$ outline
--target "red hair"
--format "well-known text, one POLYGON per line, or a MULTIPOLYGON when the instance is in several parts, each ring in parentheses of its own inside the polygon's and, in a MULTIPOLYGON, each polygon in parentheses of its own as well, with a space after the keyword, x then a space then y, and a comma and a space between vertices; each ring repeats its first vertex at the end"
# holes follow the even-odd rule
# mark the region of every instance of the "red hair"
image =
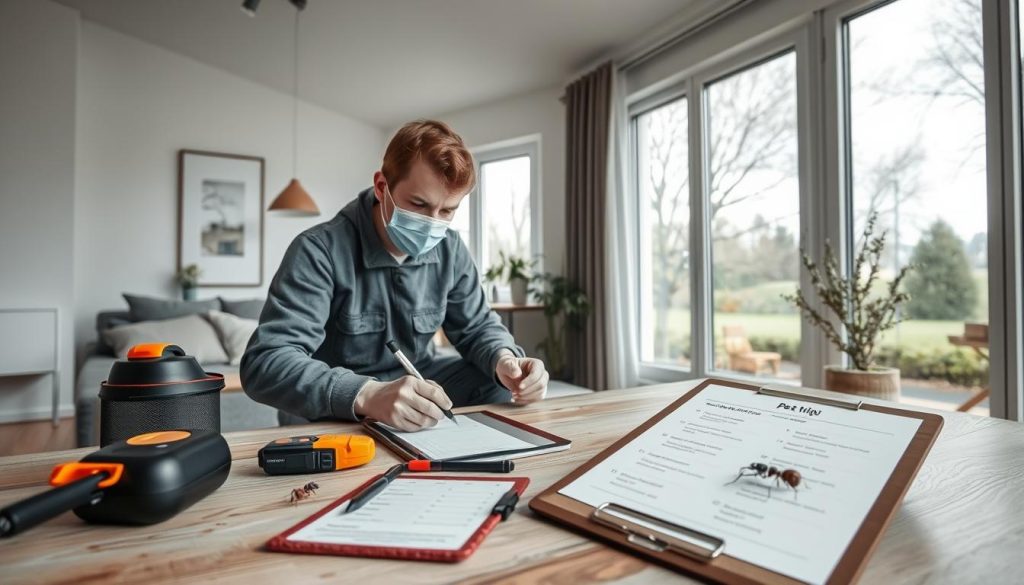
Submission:
POLYGON ((445 123, 433 120, 418 120, 406 124, 400 128, 392 138, 385 152, 381 169, 391 189, 407 176, 414 162, 419 159, 440 176, 448 192, 458 192, 467 191, 474 186, 476 179, 473 157, 460 137, 445 123))

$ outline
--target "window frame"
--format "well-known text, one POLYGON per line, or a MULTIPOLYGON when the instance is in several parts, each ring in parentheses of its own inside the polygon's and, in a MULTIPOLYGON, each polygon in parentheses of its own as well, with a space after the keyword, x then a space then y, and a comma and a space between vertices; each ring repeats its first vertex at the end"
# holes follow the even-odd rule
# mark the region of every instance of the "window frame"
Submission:
MULTIPOLYGON (((1023 370, 1021 312, 1022 287, 1021 280, 1021 154, 1020 104, 1018 38, 1013 0, 981 1, 984 65, 989 287, 989 324, 990 402, 990 417, 1024 420, 1021 374, 1023 370)), ((819 18, 824 56, 821 86, 825 112, 822 122, 826 152, 825 172, 826 216, 824 220, 826 235, 843 250, 840 260, 843 270, 847 272, 852 252, 851 240, 853 232, 851 161, 848 148, 851 131, 849 115, 849 78, 846 31, 846 22, 898 0, 843 0, 831 4, 821 12, 819 18)))
POLYGON ((469 196, 469 205, 470 219, 469 226, 470 240, 469 249, 482 277, 486 267, 483 256, 483 219, 485 203, 482 182, 482 165, 526 156, 530 159, 530 257, 538 259, 536 271, 543 271, 544 261, 543 257, 542 200, 540 177, 541 137, 538 133, 469 149, 473 156, 477 181, 469 196))
MULTIPOLYGON (((651 57, 653 64, 641 66, 638 81, 629 79, 634 62, 622 68, 630 92, 622 98, 628 121, 627 196, 624 203, 628 210, 637 204, 635 114, 668 101, 672 87, 688 96, 689 107, 691 211, 691 336, 691 370, 640 361, 639 344, 636 348, 639 383, 667 382, 707 376, 710 356, 709 313, 706 309, 708 281, 703 198, 695 195, 704 179, 693 170, 702 168, 703 102, 696 78, 729 69, 728 62, 755 61, 772 45, 791 37, 797 48, 799 147, 801 203, 801 246, 817 256, 828 238, 839 251, 841 268, 848 271, 847 253, 852 232, 847 141, 849 126, 844 90, 847 72, 843 49, 844 20, 896 0, 768 0, 738 11, 731 17, 712 24, 695 40, 686 38, 665 54, 651 57), (653 70, 666 74, 660 79, 650 77, 653 70), (722 44, 719 39, 735 39, 733 45, 722 44)), ((1024 177, 1024 111, 1018 14, 1022 0, 983 0, 982 5, 984 72, 988 222, 990 357, 991 416, 1024 422, 1024 177)), ((801 328, 802 385, 820 388, 825 364, 846 363, 843 355, 816 329, 804 321, 801 328)), ((801 268, 801 289, 810 290, 809 276, 801 268)), ((744 379, 736 374, 715 372, 731 378, 744 379)), ((810 299, 820 309, 818 299, 810 299)))
MULTIPOLYGON (((628 126, 628 202, 635 212, 640 204, 637 119, 640 115, 682 97, 687 98, 690 229, 691 343, 690 368, 641 360, 641 322, 639 306, 636 320, 637 370, 641 382, 656 383, 714 376, 746 382, 786 383, 778 380, 713 369, 713 294, 711 276, 710 220, 704 188, 707 172, 704 153, 707 116, 706 88, 708 84, 790 52, 794 53, 796 60, 796 78, 799 195, 800 201, 800 245, 807 246, 812 239, 818 240, 810 228, 818 222, 811 221, 817 204, 811 196, 811 182, 816 180, 809 156, 816 142, 810 135, 810 79, 807 66, 812 59, 808 21, 800 20, 727 56, 696 64, 674 77, 671 84, 652 92, 646 91, 627 97, 626 106, 628 126)), ((819 335, 801 318, 801 340, 819 335)), ((801 343, 801 365, 806 363, 806 356, 813 354, 814 344, 801 343)), ((810 283, 802 266, 800 272, 801 287, 810 283)), ((634 213, 636 228, 640 228, 640 213, 634 213)), ((635 290, 637 300, 641 298, 639 278, 635 290)), ((640 266, 640 247, 636 246, 636 260, 640 266)), ((808 383, 804 373, 802 383, 808 383)))

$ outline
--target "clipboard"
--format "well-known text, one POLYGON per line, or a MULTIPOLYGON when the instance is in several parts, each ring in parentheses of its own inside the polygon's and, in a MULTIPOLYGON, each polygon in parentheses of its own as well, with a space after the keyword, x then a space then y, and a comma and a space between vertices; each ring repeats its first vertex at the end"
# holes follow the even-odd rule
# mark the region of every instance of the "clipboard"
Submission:
POLYGON ((442 480, 467 481, 507 482, 510 489, 514 489, 517 495, 513 502, 496 501, 495 507, 486 519, 458 549, 434 549, 403 547, 320 543, 290 540, 288 537, 315 521, 334 511, 383 474, 378 474, 359 486, 302 521, 270 539, 265 545, 265 550, 276 552, 346 556, 454 563, 464 560, 473 554, 498 523, 508 518, 528 485, 529 477, 470 477, 438 475, 402 475, 402 480, 442 480))
POLYGON ((730 556, 726 539, 650 516, 611 502, 594 508, 558 492, 653 426, 710 385, 724 386, 794 400, 919 419, 921 423, 875 501, 826 581, 830 585, 846 584, 856 581, 906 493, 943 425, 943 418, 938 415, 863 403, 854 397, 848 399, 825 395, 809 389, 798 389, 779 386, 759 386, 709 378, 668 406, 530 501, 529 507, 541 515, 562 524, 586 536, 593 536, 670 568, 702 579, 731 584, 764 583, 786 585, 804 582, 730 556))
POLYGON ((419 459, 454 461, 491 461, 520 458, 550 453, 569 449, 572 441, 490 411, 483 410, 458 415, 471 418, 480 423, 517 436, 527 442, 534 443, 533 447, 501 451, 494 451, 473 455, 435 459, 388 429, 378 421, 369 418, 362 422, 363 429, 375 439, 381 442, 400 457, 407 461, 419 459))

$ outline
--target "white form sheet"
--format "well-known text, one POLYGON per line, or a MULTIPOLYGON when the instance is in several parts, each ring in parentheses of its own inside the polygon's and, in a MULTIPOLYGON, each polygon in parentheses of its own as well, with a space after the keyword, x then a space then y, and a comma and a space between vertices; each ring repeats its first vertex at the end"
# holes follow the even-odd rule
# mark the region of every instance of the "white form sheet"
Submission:
POLYGON ((343 504, 286 538, 293 541, 349 545, 431 549, 436 550, 459 550, 491 513, 498 500, 514 486, 513 481, 467 481, 397 478, 361 508, 349 514, 339 513, 347 506, 343 504))
POLYGON ((382 424, 396 435, 428 456, 432 459, 446 459, 490 452, 532 448, 536 445, 486 425, 464 415, 455 415, 458 425, 445 417, 433 427, 414 432, 404 432, 382 424))
POLYGON ((918 429, 921 420, 862 410, 858 411, 764 395, 713 384, 559 492, 594 507, 609 501, 725 540, 725 554, 810 583, 822 583, 828 578, 918 429), (774 479, 747 477, 730 484, 741 468, 756 462, 799 471, 803 478, 796 492, 784 485, 778 488, 774 479))

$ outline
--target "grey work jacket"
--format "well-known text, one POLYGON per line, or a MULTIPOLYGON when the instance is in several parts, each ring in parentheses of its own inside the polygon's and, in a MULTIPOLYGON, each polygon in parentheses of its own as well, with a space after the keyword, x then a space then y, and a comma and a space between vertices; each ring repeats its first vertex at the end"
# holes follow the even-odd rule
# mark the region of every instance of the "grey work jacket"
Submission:
POLYGON ((524 354, 487 302, 472 258, 458 233, 449 229, 444 241, 426 253, 399 264, 384 247, 375 230, 370 214, 377 211, 372 187, 362 192, 332 219, 304 231, 291 243, 273 280, 257 327, 241 360, 240 374, 245 392, 255 400, 312 420, 329 418, 356 420, 352 402, 363 384, 381 374, 394 379, 400 367, 384 343, 394 338, 408 357, 419 369, 436 355, 432 337, 441 327, 462 356, 488 375, 493 376, 500 349, 507 348, 520 357, 524 354))

